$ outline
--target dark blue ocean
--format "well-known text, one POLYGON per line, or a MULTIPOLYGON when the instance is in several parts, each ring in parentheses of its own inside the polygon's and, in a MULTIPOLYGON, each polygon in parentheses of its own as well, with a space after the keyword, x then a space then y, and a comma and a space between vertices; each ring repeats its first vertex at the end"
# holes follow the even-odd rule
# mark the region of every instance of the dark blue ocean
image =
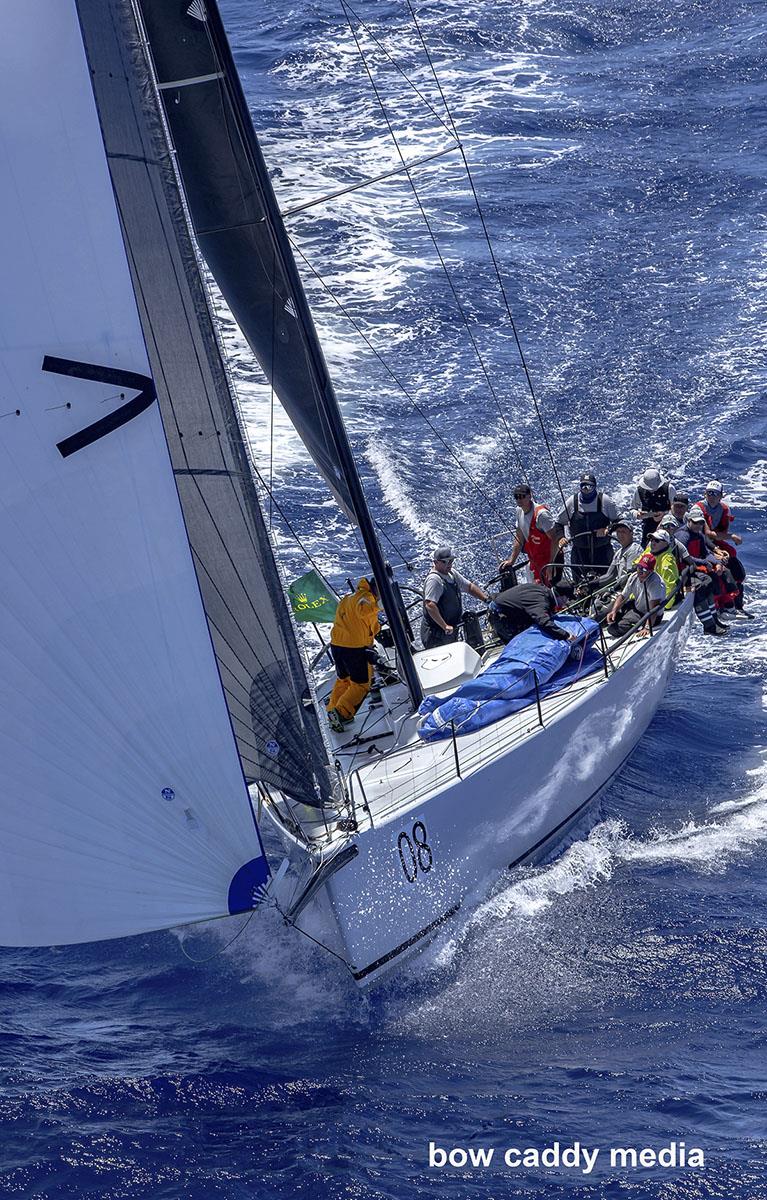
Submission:
MULTIPOLYGON (((767 8, 761 3, 535 0, 417 0, 416 12, 470 165, 564 488, 587 466, 626 508, 639 473, 657 464, 697 499, 708 478, 722 479, 742 537, 753 623, 738 623, 726 640, 692 634, 667 697, 639 747, 584 826, 546 863, 508 878, 385 986, 361 997, 338 962, 267 913, 227 947, 239 921, 82 947, 2 952, 0 1076, 0 1195, 10 1197, 191 1200, 316 1197, 331 1200, 500 1199, 757 1200, 767 1195, 767 764, 763 701, 767 668, 767 458, 765 436, 767 8), (675 1142, 703 1149, 704 1167, 611 1168, 609 1147, 661 1148, 675 1142), (599 1147, 595 1170, 505 1167, 505 1148, 599 1147), (428 1146, 497 1149, 490 1168, 428 1167, 428 1146)), ((495 393, 491 393, 413 193, 402 175, 307 210, 287 220, 378 523, 394 562, 411 561, 419 578, 435 540, 454 542, 465 573, 486 580, 507 544, 513 485, 523 471, 553 506, 557 488, 458 153, 447 154, 413 170, 417 190, 495 393)), ((450 143, 444 110, 406 1, 226 0, 222 10, 284 210, 396 167, 399 158, 349 24, 350 20, 406 160, 428 157, 450 143)), ((366 564, 223 312, 224 330, 260 470, 312 556, 338 585, 366 564)), ((289 575, 306 567, 276 508, 273 528, 289 575)))

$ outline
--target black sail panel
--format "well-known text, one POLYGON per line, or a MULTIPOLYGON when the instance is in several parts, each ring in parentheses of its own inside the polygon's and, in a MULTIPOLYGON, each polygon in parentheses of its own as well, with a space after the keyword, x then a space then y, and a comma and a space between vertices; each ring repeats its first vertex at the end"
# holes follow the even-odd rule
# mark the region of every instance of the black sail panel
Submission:
POLYGON ((222 682, 246 778, 274 786, 308 804, 330 796, 332 789, 328 760, 277 567, 261 510, 239 421, 218 346, 160 114, 130 0, 76 0, 115 195, 153 375, 189 539, 222 682))
POLYGON ((300 323, 279 248, 275 244, 267 217, 268 206, 276 207, 266 167, 255 137, 242 129, 243 99, 239 79, 218 56, 209 28, 209 15, 204 4, 169 3, 165 0, 140 0, 140 7, 197 242, 206 261, 233 314, 296 429, 343 510, 353 520, 353 506, 335 442, 329 430, 316 373, 319 348, 314 346, 314 369, 307 350, 306 338, 316 336, 300 323))

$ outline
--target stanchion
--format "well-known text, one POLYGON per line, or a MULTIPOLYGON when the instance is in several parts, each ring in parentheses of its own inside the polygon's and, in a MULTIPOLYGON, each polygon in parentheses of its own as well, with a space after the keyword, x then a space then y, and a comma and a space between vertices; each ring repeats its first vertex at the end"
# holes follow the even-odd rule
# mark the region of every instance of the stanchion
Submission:
POLYGON ((451 726, 453 746, 455 759, 456 771, 459 779, 462 779, 457 745, 457 740, 455 728, 455 722, 451 720, 450 724, 451 726))

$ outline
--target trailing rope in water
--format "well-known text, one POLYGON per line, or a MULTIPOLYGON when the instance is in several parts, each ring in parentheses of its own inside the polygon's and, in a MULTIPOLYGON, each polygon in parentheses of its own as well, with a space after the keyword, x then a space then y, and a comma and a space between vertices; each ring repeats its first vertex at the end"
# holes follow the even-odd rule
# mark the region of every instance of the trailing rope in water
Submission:
POLYGON ((258 909, 265 905, 275 909, 283 919, 285 924, 302 934, 317 946, 339 960, 353 976, 352 969, 347 961, 341 955, 299 926, 284 912, 275 898, 271 897, 263 901, 251 911, 245 921, 230 940, 212 954, 199 958, 190 955, 186 950, 182 941, 179 946, 186 959, 197 966, 210 962, 219 957, 228 950, 247 928, 258 909))

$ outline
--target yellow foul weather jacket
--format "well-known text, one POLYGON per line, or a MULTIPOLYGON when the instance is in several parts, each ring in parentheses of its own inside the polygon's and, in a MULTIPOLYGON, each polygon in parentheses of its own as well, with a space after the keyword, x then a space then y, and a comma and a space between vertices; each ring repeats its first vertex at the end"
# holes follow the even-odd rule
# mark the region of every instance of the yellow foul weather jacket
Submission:
POLYGON ((339 601, 331 634, 331 643, 336 646, 352 648, 362 648, 371 646, 380 629, 378 618, 378 604, 366 579, 362 577, 353 595, 346 595, 339 601))
MULTIPOLYGON (((667 549, 656 555, 656 571, 665 584, 666 592, 671 598, 665 606, 667 610, 673 607, 677 601, 673 594, 676 588, 679 578, 679 571, 675 557, 670 549, 667 549)), ((649 550, 649 546, 643 553, 655 553, 649 550)))

